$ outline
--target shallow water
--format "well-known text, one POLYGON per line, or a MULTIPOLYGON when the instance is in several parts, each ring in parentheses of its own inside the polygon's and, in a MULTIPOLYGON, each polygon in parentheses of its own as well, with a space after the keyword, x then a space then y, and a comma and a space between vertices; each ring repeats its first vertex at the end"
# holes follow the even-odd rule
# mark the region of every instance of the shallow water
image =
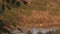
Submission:
MULTIPOLYGON (((42 32, 40 33, 45 34, 50 31, 55 31, 59 29, 55 27, 53 28, 48 28, 50 29, 42 28, 39 29, 35 28, 30 29, 30 30, 33 34, 37 34, 38 32, 42 32)), ((11 31, 11 33, 16 34, 28 34, 26 32, 30 31, 29 30, 27 31, 26 31, 23 33, 18 30, 15 30, 11 31)))
POLYGON ((32 28, 33 34, 37 34, 39 31, 43 34, 45 34, 50 31, 54 31, 58 30, 54 28, 46 29, 43 28, 39 30, 40 29, 35 28, 33 30, 32 28))

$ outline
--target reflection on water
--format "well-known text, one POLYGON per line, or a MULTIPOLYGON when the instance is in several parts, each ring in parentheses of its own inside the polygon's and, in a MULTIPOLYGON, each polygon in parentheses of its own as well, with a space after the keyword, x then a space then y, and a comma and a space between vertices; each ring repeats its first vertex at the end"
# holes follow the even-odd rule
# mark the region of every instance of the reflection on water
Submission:
POLYGON ((34 34, 38 34, 36 33, 40 32, 40 34, 45 34, 50 31, 51 32, 57 32, 55 31, 59 29, 55 27, 53 28, 47 28, 49 29, 43 28, 39 29, 35 28, 32 28, 30 31, 34 34))
POLYGON ((54 28, 46 29, 42 28, 42 29, 33 28, 31 31, 34 33, 32 34, 38 34, 36 33, 40 31, 42 34, 45 34, 50 31, 56 31, 58 29, 54 28))
POLYGON ((49 29, 44 28, 36 29, 38 28, 33 28, 29 30, 24 32, 25 33, 23 33, 18 30, 14 30, 13 29, 12 34, 50 34, 50 32, 57 32, 55 31, 59 29, 57 28, 47 28, 49 29))

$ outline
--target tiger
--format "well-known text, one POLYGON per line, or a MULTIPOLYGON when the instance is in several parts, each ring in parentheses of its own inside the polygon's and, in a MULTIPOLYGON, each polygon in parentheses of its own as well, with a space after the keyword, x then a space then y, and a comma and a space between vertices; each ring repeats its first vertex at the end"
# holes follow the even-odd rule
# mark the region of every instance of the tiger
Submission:
POLYGON ((0 21, 0 34, 5 33, 11 34, 11 31, 15 29, 20 31, 23 32, 23 31, 20 27, 16 27, 11 24, 13 23, 8 24, 10 25, 6 25, 6 23, 5 23, 1 20, 0 21))
POLYGON ((26 5, 28 2, 25 0, 0 0, 1 6, 2 11, 0 9, 0 12, 3 12, 5 11, 5 7, 7 7, 8 10, 11 10, 12 6, 13 8, 16 7, 20 7, 22 3, 26 5))

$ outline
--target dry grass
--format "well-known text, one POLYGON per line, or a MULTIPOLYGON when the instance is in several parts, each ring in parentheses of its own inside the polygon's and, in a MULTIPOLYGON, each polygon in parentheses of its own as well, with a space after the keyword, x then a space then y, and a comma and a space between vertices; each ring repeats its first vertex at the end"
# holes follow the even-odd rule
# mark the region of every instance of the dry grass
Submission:
POLYGON ((44 27, 47 28, 48 27, 60 26, 60 12, 59 11, 60 11, 60 7, 57 7, 60 6, 58 1, 58 3, 54 2, 51 0, 51 1, 49 0, 47 1, 47 0, 46 1, 45 0, 32 0, 32 4, 29 5, 24 5, 22 4, 21 7, 18 8, 12 8, 12 10, 10 11, 6 9, 6 10, 5 12, 4 15, 1 15, 0 19, 2 19, 4 22, 7 22, 7 23, 17 23, 18 25, 21 26, 22 29, 34 28, 32 27, 41 28, 41 27, 44 27), (40 2, 40 1, 42 1, 40 2), (50 1, 50 2, 49 1, 50 1), (51 1, 52 1, 52 2, 51 1), (42 26, 41 26, 42 25, 42 26))

